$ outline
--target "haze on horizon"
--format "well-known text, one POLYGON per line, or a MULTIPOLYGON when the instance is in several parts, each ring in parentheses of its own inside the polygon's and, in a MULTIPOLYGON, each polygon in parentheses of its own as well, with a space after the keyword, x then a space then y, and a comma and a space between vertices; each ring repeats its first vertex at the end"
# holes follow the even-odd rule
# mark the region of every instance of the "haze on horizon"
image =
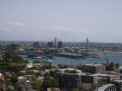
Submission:
POLYGON ((122 42, 122 13, 122 1, 120 0, 0 0, 0 40, 35 40, 44 41, 53 40, 54 37, 56 37, 60 40, 65 41, 84 41, 87 36, 91 41, 98 42, 122 42))

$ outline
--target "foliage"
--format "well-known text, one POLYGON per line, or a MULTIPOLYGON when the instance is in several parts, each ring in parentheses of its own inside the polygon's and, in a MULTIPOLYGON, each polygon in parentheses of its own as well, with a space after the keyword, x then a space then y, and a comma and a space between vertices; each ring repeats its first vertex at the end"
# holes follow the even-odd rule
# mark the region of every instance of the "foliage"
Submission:
POLYGON ((65 70, 66 73, 77 73, 77 71, 75 70, 65 70))
POLYGON ((58 83, 57 79, 53 78, 54 77, 49 77, 48 80, 48 87, 58 87, 58 83))
POLYGON ((35 80, 34 79, 33 86, 37 91, 41 91, 43 82, 42 80, 35 80))
POLYGON ((3 53, 2 56, 2 60, 0 60, 0 68, 9 70, 13 70, 13 71, 17 72, 25 67, 25 66, 27 62, 24 60, 19 56, 18 57, 18 52, 17 51, 18 45, 11 44, 11 45, 6 46, 6 48, 3 53))

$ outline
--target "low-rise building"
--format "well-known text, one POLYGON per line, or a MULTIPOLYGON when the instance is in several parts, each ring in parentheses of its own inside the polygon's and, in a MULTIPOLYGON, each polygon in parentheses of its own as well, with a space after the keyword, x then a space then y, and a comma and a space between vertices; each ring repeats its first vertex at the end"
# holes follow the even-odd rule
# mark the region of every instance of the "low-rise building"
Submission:
POLYGON ((84 72, 93 73, 103 73, 105 70, 105 65, 101 64, 85 64, 87 65, 83 65, 81 70, 84 72))
POLYGON ((3 74, 1 72, 0 75, 0 91, 6 91, 6 89, 5 78, 3 74))
POLYGON ((96 89, 96 91, 117 91, 116 86, 113 84, 107 84, 105 85, 104 85, 96 89))
POLYGON ((107 74, 95 73, 97 74, 93 74, 89 76, 93 77, 93 84, 97 87, 98 87, 102 85, 106 84, 110 82, 110 78, 108 74, 107 74))
POLYGON ((34 91, 34 88, 33 90, 31 81, 27 80, 27 78, 23 76, 19 76, 21 77, 18 77, 17 86, 17 90, 20 91, 34 91))
POLYGON ((113 82, 111 83, 115 84, 115 85, 117 89, 117 91, 122 91, 122 80, 113 80, 113 82))

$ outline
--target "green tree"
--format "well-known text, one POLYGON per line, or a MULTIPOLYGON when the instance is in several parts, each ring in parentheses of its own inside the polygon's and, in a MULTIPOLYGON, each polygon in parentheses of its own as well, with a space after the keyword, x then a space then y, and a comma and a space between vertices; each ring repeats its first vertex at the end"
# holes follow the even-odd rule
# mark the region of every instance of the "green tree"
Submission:
POLYGON ((33 89, 34 87, 37 91, 41 91, 42 89, 43 80, 36 80, 38 79, 34 80, 33 85, 33 89))
POLYGON ((25 67, 26 63, 25 59, 24 61, 19 55, 18 57, 18 53, 17 50, 18 46, 13 44, 11 45, 6 46, 6 49, 5 49, 3 54, 2 57, 1 65, 5 65, 5 67, 4 68, 15 71, 16 72, 17 72, 25 67))

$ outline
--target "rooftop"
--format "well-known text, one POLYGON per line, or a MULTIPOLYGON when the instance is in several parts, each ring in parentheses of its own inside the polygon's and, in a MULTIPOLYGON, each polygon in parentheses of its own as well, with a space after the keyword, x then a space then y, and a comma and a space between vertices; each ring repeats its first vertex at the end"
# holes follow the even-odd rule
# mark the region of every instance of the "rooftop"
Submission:
POLYGON ((75 74, 80 75, 87 75, 80 70, 72 68, 65 68, 63 69, 59 69, 60 72, 64 74, 68 74, 77 75, 75 74))
POLYGON ((102 87, 99 87, 97 91, 104 91, 108 88, 114 86, 114 84, 105 84, 107 85, 103 85, 102 87))
POLYGON ((84 64, 87 66, 95 66, 95 67, 99 66, 103 66, 103 64, 84 64))

